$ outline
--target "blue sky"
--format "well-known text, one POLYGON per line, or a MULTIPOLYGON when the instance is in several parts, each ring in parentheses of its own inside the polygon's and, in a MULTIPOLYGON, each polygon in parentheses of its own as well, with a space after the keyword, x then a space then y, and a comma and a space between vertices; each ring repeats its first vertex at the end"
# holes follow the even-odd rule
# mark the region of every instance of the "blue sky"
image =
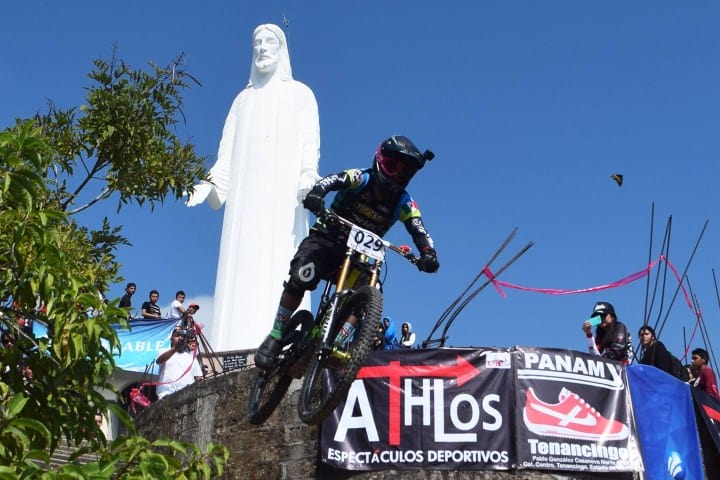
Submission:
MULTIPOLYGON (((658 257, 667 219, 671 216, 670 261, 683 272, 706 220, 710 221, 688 273, 712 337, 720 313, 711 271, 718 267, 717 181, 720 177, 718 119, 720 108, 720 4, 711 1, 553 2, 522 1, 445 3, 405 1, 321 2, 264 1, 200 2, 187 0, 113 3, 92 1, 61 2, 28 0, 4 5, 0 37, 0 128, 44 109, 48 98, 60 107, 81 105, 94 57, 108 58, 116 45, 119 57, 138 67, 151 60, 163 66, 184 51, 188 70, 203 84, 185 93, 186 124, 180 130, 213 165, 227 109, 249 77, 251 32, 260 22, 281 24, 285 14, 294 78, 310 86, 318 100, 321 132, 321 174, 370 165, 375 146, 389 134, 407 134, 421 149, 430 148, 438 155, 415 179, 408 190, 416 197, 437 247, 442 269, 435 275, 422 274, 398 257, 390 259, 385 294, 386 313, 399 322, 411 320, 420 340, 425 338, 440 314, 466 286, 514 227, 518 236, 493 265, 496 269, 530 240, 535 245, 500 277, 505 281, 538 288, 578 289, 611 283, 648 265, 651 209, 655 205, 653 258, 658 257), (625 182, 620 188, 609 175, 622 172, 625 182)), ((99 226, 104 214, 120 225, 133 245, 118 251, 125 281, 111 290, 110 297, 120 296, 126 280, 139 284, 134 303, 138 307, 150 289, 159 289, 164 312, 179 288, 202 306, 197 318, 210 324, 222 214, 204 205, 189 210, 181 201, 169 201, 154 211, 132 206, 115 215, 114 201, 79 218, 90 226, 99 226)), ((506 289, 507 299, 488 287, 463 310, 449 331, 448 346, 534 346, 586 349, 581 327, 596 300, 611 301, 636 338, 645 311, 645 279, 631 285, 598 293, 555 296, 506 289)), ((683 328, 689 337, 695 318, 680 296, 674 302, 661 338, 677 355, 683 351, 683 328)), ((387 238, 397 243, 410 243, 403 226, 396 224, 387 238)), ((669 278, 665 292, 663 319, 678 283, 669 278)), ((656 300, 651 325, 658 313, 656 300)))

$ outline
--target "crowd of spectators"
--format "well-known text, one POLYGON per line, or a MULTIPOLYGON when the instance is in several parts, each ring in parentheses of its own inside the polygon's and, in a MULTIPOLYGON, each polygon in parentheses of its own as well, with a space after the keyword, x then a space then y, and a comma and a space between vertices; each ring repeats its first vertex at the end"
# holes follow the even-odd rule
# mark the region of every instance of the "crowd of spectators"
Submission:
POLYGON ((639 341, 639 353, 635 355, 630 334, 626 326, 618 320, 614 306, 607 302, 597 302, 594 307, 590 319, 583 322, 583 330, 587 337, 589 353, 628 364, 635 359, 641 364, 652 366, 685 381, 692 386, 701 389, 715 398, 720 399, 716 378, 709 364, 709 355, 705 349, 699 348, 692 350, 691 364, 683 366, 679 365, 679 372, 675 371, 675 358, 662 342, 657 337, 654 328, 648 325, 642 325, 638 331, 639 341), (592 331, 592 326, 596 326, 595 334, 592 331), (681 372, 684 367, 687 373, 681 372))
POLYGON ((155 320, 164 318, 168 318, 177 320, 179 325, 181 324, 186 327, 194 322, 193 315, 199 310, 199 306, 195 303, 190 304, 187 308, 184 305, 186 295, 184 291, 180 290, 176 292, 175 297, 170 306, 169 310, 164 317, 158 303, 160 296, 159 291, 154 289, 149 291, 148 300, 143 302, 140 309, 140 316, 136 318, 136 312, 132 306, 132 298, 138 288, 134 282, 130 282, 126 285, 125 292, 120 301, 119 307, 128 309, 128 319, 140 318, 146 320, 155 320))

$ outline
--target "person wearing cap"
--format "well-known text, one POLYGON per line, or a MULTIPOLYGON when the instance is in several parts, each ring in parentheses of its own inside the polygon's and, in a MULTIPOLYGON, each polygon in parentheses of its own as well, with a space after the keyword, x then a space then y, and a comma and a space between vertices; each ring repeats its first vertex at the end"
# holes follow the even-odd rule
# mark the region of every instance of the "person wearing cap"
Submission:
POLYGON ((191 303, 188 307, 183 314, 182 320, 182 324, 183 328, 194 328, 194 320, 193 315, 200 309, 199 305, 195 303, 191 303))
POLYGON ((702 390, 714 397, 716 399, 720 399, 716 378, 713 371, 709 366, 709 358, 708 353, 705 349, 697 348, 692 351, 691 362, 697 374, 697 377, 692 385, 702 390))
POLYGON ((600 324, 598 325, 594 337, 591 329, 592 327, 590 320, 584 321, 583 328, 587 338, 590 353, 614 360, 629 364, 632 351, 632 344, 630 335, 625 325, 618 321, 613 305, 608 302, 597 302, 595 305, 591 314, 591 319, 595 317, 600 317, 600 324))

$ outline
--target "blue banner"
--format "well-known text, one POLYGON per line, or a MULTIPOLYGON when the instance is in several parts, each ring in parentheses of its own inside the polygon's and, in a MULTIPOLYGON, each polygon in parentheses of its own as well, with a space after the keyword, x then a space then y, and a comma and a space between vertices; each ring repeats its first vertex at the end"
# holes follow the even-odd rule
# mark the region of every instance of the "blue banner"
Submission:
MULTIPOLYGON (((148 320, 140 318, 129 320, 130 330, 123 329, 117 324, 113 325, 120 341, 121 353, 115 359, 117 368, 124 370, 138 372, 145 372, 146 367, 151 364, 160 353, 170 348, 170 336, 178 320, 174 319, 158 319, 148 320)), ((35 320, 33 324, 33 333, 36 338, 47 336, 47 328, 42 322, 35 320)))
POLYGON ((642 454, 648 479, 699 479, 704 478, 701 456, 692 398, 689 385, 654 367, 646 365, 632 365, 627 367, 627 372, 640 440, 642 454))
POLYGON ((156 320, 134 319, 129 321, 130 330, 123 330, 116 324, 116 330, 121 346, 121 354, 115 358, 118 369, 139 372, 144 372, 147 366, 151 364, 159 354, 170 348, 170 336, 178 320, 174 319, 160 319, 156 320))

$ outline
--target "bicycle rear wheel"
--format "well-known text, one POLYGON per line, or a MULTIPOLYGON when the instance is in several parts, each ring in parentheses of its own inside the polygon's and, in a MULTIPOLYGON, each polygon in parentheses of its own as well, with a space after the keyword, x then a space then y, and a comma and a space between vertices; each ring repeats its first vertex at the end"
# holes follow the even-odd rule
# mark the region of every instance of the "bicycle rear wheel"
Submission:
POLYGON ((343 353, 344 360, 340 360, 332 355, 316 355, 312 358, 304 379, 298 404, 298 413, 301 420, 309 424, 317 424, 330 414, 345 396, 372 347, 377 328, 381 321, 383 304, 383 299, 380 291, 369 286, 363 286, 348 298, 331 324, 330 338, 334 339, 348 318, 354 315, 358 321, 354 332, 343 353))
POLYGON ((292 381, 292 377, 280 373, 279 368, 275 368, 269 371, 259 373, 250 395, 248 418, 249 422, 255 425, 259 425, 265 422, 278 406, 288 389, 292 381))
POLYGON ((288 390, 293 379, 288 370, 296 356, 296 350, 302 342, 303 336, 308 325, 312 325, 313 315, 304 309, 295 313, 290 320, 287 327, 290 331, 283 340, 286 347, 281 353, 281 358, 272 369, 259 372, 249 397, 248 410, 248 419, 250 423, 257 425, 262 424, 275 410, 288 390), (295 330, 297 326, 303 324, 303 331, 295 330))

